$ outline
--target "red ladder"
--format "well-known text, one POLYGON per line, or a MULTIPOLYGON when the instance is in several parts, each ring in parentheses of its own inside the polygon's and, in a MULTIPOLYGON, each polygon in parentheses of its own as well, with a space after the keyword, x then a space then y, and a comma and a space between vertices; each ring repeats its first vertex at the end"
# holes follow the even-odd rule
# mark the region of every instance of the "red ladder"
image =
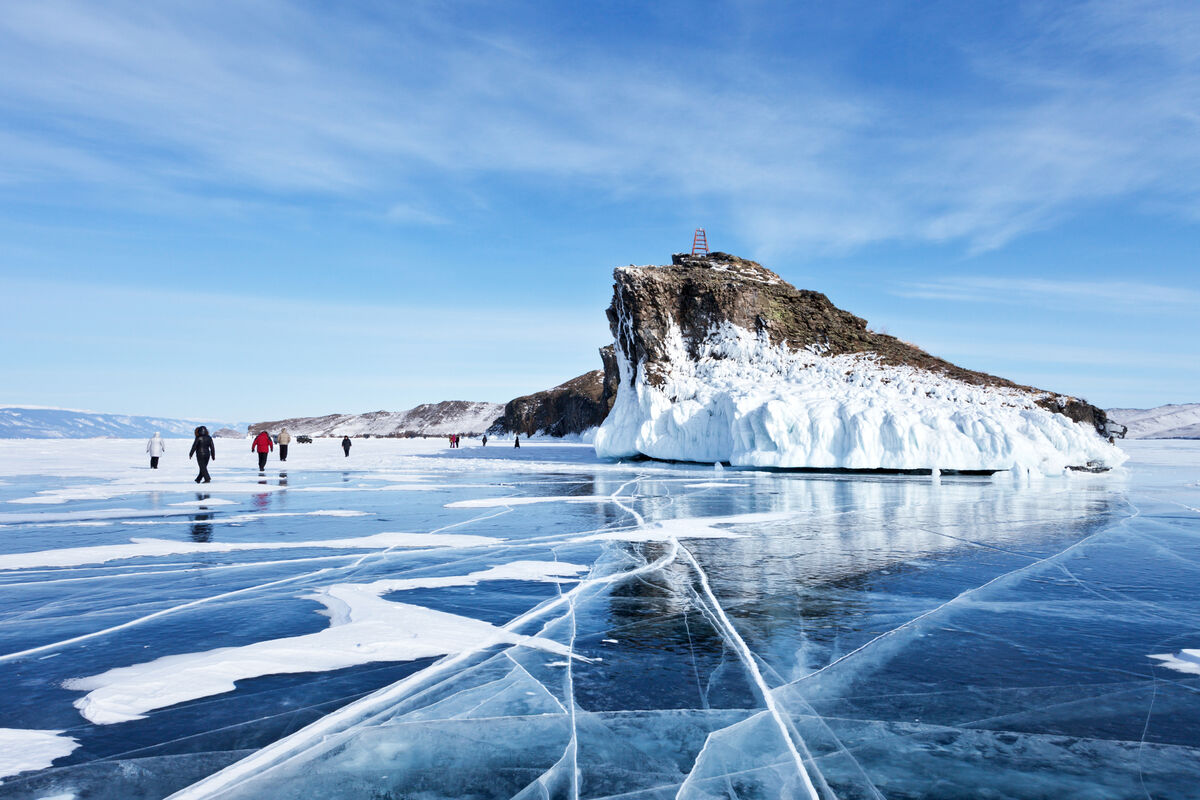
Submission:
POLYGON ((698 255, 707 256, 709 253, 705 231, 702 227, 695 230, 691 254, 694 256, 698 255))

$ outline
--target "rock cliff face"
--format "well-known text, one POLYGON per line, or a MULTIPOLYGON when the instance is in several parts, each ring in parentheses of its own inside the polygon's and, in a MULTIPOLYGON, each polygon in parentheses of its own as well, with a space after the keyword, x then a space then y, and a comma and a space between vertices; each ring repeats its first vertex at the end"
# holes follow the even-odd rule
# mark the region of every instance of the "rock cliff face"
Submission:
POLYGON ((1120 463, 1122 455, 1101 439, 1106 420, 1104 411, 1076 398, 1059 395, 959 367, 891 336, 868 331, 866 321, 833 305, 822 293, 797 289, 756 262, 717 252, 705 257, 676 255, 668 266, 617 268, 609 318, 621 380, 614 409, 596 439, 598 453, 613 456, 643 455, 684 460, 717 461, 779 467, 995 470, 1019 465, 1052 472, 1063 467, 1120 463))
POLYGON ((616 394, 618 370, 612 345, 601 348, 600 353, 604 367, 581 375, 553 388, 513 399, 505 405, 503 415, 496 423, 491 432, 499 434, 516 433, 527 436, 541 434, 559 437, 582 433, 601 424, 609 412, 616 394))

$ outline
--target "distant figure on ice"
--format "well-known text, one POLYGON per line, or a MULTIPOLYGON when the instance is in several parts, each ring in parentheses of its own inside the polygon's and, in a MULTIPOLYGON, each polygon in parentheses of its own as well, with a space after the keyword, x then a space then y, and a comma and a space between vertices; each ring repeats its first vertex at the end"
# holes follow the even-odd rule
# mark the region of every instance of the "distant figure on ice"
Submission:
POLYGON ((279 458, 281 462, 286 462, 288 453, 288 446, 290 443, 292 438, 286 428, 282 428, 277 440, 279 445, 279 458))
POLYGON ((449 447, 450 449, 454 449, 456 446, 456 437, 453 433, 448 435, 449 447))
POLYGON ((258 467, 260 472, 264 470, 268 457, 268 453, 274 449, 274 445, 270 435, 266 430, 262 430, 257 436, 252 443, 251 450, 258 452, 258 467))
POLYGON ((202 481, 206 483, 211 482, 211 477, 208 472, 207 466, 210 459, 215 461, 215 445, 205 426, 201 426, 195 429, 195 438, 189 454, 189 460, 195 455, 199 468, 199 473, 195 480, 198 484, 202 481))
POLYGON ((151 439, 147 440, 146 451, 150 456, 150 463, 151 469, 157 469, 160 457, 165 451, 165 443, 161 437, 160 432, 156 432, 151 439))
POLYGON ((514 439, 514 448, 520 448, 519 434, 515 434, 514 439))
POLYGON ((352 443, 348 436, 344 436, 341 444, 344 451, 345 457, 348 457, 351 449, 352 443))
POLYGON ((483 434, 481 438, 481 446, 486 447, 487 442, 488 438, 486 434, 483 434))

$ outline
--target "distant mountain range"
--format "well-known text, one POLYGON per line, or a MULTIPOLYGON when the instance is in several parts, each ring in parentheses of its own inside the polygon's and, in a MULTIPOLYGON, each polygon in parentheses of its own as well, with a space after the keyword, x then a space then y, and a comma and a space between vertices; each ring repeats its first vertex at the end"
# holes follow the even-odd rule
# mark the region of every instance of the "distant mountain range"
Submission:
MULTIPOLYGON (((536 410, 555 412, 535 414, 527 420, 513 408, 507 416, 503 404, 466 401, 445 401, 398 412, 379 411, 360 414, 334 414, 317 417, 300 417, 249 424, 102 413, 66 409, 27 407, 0 407, 0 439, 23 438, 50 439, 79 438, 138 438, 159 432, 168 437, 190 437, 195 427, 204 424, 216 435, 238 436, 247 431, 265 428, 275 432, 286 426, 293 435, 329 436, 356 435, 446 435, 452 433, 477 435, 491 428, 495 431, 545 432, 560 435, 561 424, 550 425, 546 419, 562 417, 561 409, 542 402, 536 410)), ((1166 405, 1148 409, 1113 408, 1106 411, 1110 419, 1128 427, 1127 439, 1200 439, 1200 403, 1166 405)), ((570 382, 547 393, 560 392, 570 386, 570 382)), ((536 399, 540 394, 509 403, 536 399)), ((587 425, 598 424, 589 416, 587 425)), ((596 377, 589 374, 576 379, 596 377)))
POLYGON ((248 429, 255 431, 264 429, 276 433, 285 426, 292 435, 329 436, 360 435, 391 436, 446 435, 450 434, 477 435, 489 429, 504 413, 504 404, 469 401, 443 401, 438 403, 420 405, 412 409, 397 412, 379 411, 356 414, 333 414, 317 417, 300 417, 252 423, 248 429))
POLYGON ((1117 408, 1107 410, 1109 419, 1129 427, 1125 438, 1138 439, 1200 439, 1200 403, 1192 404, 1171 404, 1148 409, 1134 409, 1117 408))
POLYGON ((192 437, 195 426, 204 425, 214 432, 223 427, 230 428, 239 427, 239 423, 230 423, 102 413, 55 408, 17 407, 0 407, 0 438, 68 439, 81 438, 133 438, 148 437, 159 431, 165 437, 192 437))

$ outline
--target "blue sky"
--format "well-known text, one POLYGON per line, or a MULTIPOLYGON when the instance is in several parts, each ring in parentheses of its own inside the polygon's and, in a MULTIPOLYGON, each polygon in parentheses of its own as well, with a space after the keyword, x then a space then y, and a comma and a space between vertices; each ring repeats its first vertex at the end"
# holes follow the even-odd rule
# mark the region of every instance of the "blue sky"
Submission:
POLYGON ((250 420, 283 415, 394 409, 450 398, 504 401, 598 367, 614 265, 666 262, 703 224, 713 247, 760 260, 799 287, 820 290, 871 324, 964 365, 1116 407, 1200 400, 1200 5, 1193 2, 1000 3, 506 3, 70 2, 13 0, 0 22, 0 401, 158 415, 250 420))

